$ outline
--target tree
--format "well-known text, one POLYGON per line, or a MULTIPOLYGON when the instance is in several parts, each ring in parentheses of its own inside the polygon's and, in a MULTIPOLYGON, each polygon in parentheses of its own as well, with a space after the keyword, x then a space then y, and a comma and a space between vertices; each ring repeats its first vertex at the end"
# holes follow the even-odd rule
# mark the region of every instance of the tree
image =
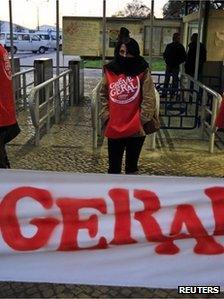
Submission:
MULTIPOLYGON (((192 1, 183 0, 181 1, 176 1, 170 0, 164 5, 163 10, 163 15, 165 19, 168 19, 181 18, 187 13, 191 13, 198 10, 199 8, 199 1, 196 0, 192 1)), ((224 3, 223 1, 213 0, 209 0, 211 1, 206 1, 207 5, 209 2, 209 6, 215 9, 223 9, 224 7, 224 3)))
POLYGON ((150 8, 145 5, 141 0, 132 0, 132 2, 128 3, 124 9, 125 10, 121 10, 114 14, 113 17, 130 17, 134 18, 149 17, 150 15, 150 8))

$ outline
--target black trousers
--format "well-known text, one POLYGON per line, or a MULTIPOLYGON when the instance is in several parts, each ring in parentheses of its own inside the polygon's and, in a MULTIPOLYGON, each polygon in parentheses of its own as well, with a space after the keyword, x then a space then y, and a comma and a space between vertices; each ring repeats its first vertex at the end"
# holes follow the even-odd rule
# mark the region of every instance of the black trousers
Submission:
POLYGON ((115 174, 120 174, 121 172, 123 155, 126 154, 125 159, 125 173, 128 174, 134 173, 138 171, 138 162, 140 154, 145 139, 145 135, 141 137, 133 137, 114 139, 108 138, 108 148, 109 166, 108 173, 115 174))
POLYGON ((164 83, 164 89, 162 93, 162 96, 166 97, 167 93, 167 89, 169 88, 170 77, 172 77, 172 91, 170 92, 171 96, 173 95, 175 90, 178 88, 178 84, 179 78, 178 79, 179 71, 179 65, 178 67, 174 67, 172 68, 168 66, 166 66, 165 78, 164 83))
POLYGON ((10 165, 7 155, 4 142, 3 141, 3 137, 2 139, 0 135, 0 168, 10 168, 10 165))

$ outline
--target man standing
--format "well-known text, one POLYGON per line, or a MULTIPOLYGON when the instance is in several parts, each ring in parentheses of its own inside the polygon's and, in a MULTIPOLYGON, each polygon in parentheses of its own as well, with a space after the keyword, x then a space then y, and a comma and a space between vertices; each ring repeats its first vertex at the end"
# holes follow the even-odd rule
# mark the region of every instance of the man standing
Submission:
POLYGON ((14 103, 13 90, 11 70, 11 67, 9 59, 8 54, 4 47, 0 43, 0 168, 10 168, 9 162, 5 148, 5 145, 18 135, 20 131, 19 127, 16 120, 15 106, 14 103))
POLYGON ((180 69, 180 64, 184 62, 186 59, 186 53, 184 47, 180 42, 180 34, 178 33, 174 33, 173 36, 173 42, 167 45, 164 53, 163 54, 164 59, 166 64, 166 69, 164 85, 164 89, 162 95, 162 97, 166 97, 167 92, 166 92, 168 87, 169 87, 170 78, 172 75, 172 89, 170 93, 172 97, 173 93, 174 95, 174 90, 178 88, 178 77, 180 69))
MULTIPOLYGON (((194 77, 195 67, 196 55, 197 47, 197 43, 198 35, 199 34, 195 33, 191 36, 191 42, 188 46, 187 59, 186 57, 185 70, 186 74, 188 74, 193 77, 194 77)), ((198 76, 200 77, 202 73, 202 70, 204 62, 206 62, 206 51, 205 46, 201 43, 200 42, 199 59, 198 76)))

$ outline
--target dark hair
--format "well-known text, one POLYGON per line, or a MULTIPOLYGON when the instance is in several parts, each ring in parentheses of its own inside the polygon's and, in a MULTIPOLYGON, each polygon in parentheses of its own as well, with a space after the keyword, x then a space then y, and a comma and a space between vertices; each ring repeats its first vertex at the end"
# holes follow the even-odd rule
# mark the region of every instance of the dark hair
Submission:
POLYGON ((117 56, 119 55, 120 48, 122 44, 125 44, 128 52, 129 53, 136 57, 138 57, 140 54, 140 49, 138 44, 136 40, 132 38, 131 39, 129 35, 129 31, 127 28, 123 27, 121 27, 120 30, 118 37, 118 41, 115 48, 114 55, 117 56))
POLYGON ((198 37, 198 33, 193 33, 191 37, 191 41, 193 42, 197 42, 198 37))
POLYGON ((128 42, 128 41, 130 38, 129 33, 130 33, 128 29, 124 27, 121 27, 118 35, 118 42, 122 42, 123 43, 128 42))

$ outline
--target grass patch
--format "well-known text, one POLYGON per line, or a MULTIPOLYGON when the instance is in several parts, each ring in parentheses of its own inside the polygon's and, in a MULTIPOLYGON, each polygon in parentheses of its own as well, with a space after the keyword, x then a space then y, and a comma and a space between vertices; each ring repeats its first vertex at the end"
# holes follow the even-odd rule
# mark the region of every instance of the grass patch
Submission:
MULTIPOLYGON (((152 60, 152 71, 165 71, 165 63, 163 59, 163 58, 158 57, 154 57, 152 60)), ((84 67, 86 68, 101 69, 102 67, 102 61, 103 60, 95 58, 97 59, 85 59, 84 62, 84 67)), ((145 57, 146 61, 148 57, 145 57)))

